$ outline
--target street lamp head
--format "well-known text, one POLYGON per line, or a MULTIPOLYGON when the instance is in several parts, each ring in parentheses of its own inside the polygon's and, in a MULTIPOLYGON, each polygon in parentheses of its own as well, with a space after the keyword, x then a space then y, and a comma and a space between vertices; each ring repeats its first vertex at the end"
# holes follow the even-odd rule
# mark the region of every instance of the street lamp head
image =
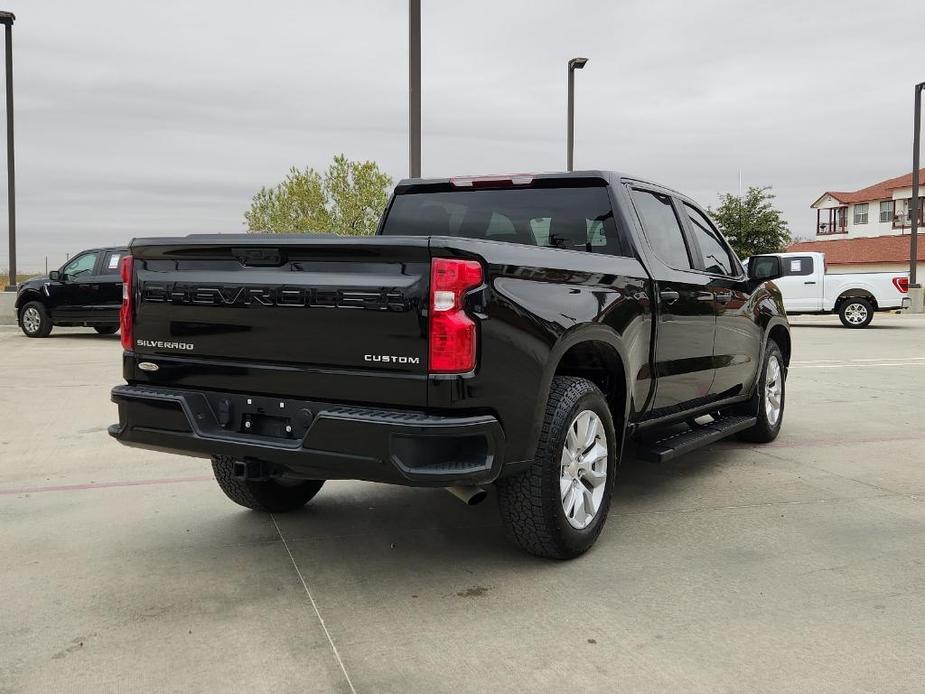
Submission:
POLYGON ((11 12, 4 11, 0 11, 0 24, 7 25, 12 25, 15 20, 15 15, 11 12))
POLYGON ((588 58, 582 57, 577 57, 570 60, 569 59, 568 66, 570 70, 581 69, 585 66, 588 61, 588 58))

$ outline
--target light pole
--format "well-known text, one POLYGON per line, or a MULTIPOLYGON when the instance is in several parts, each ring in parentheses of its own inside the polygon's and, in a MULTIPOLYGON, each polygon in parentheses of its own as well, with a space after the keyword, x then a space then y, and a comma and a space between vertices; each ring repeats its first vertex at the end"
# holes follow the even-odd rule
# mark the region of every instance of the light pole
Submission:
POLYGON ((409 175, 413 178, 421 177, 421 4, 420 0, 409 0, 409 175))
POLYGON ((583 57, 576 57, 568 61, 568 95, 567 138, 567 171, 573 171, 574 126, 574 73, 576 69, 582 69, 589 60, 583 57))
POLYGON ((8 12, 0 11, 0 21, 5 27, 5 54, 6 88, 7 151, 8 201, 9 223, 9 283, 5 291, 16 291, 16 231, 15 196, 14 135, 13 95, 12 70, 12 26, 15 20, 15 14, 8 12))
POLYGON ((921 313, 922 298, 918 296, 920 288, 917 282, 917 229, 919 221, 919 186, 921 115, 921 108, 922 92, 925 87, 925 81, 916 85, 914 91, 914 122, 913 145, 913 162, 911 212, 910 263, 910 276, 909 283, 910 289, 916 290, 912 298, 913 310, 921 313))

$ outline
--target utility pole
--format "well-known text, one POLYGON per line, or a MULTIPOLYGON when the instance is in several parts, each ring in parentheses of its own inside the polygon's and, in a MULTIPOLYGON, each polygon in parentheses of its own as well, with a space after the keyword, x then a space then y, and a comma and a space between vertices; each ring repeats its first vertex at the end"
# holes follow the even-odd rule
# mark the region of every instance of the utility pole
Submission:
POLYGON ((13 13, 0 11, 0 21, 5 27, 5 66, 6 88, 7 154, 8 201, 9 224, 8 228, 9 238, 9 281, 5 291, 16 291, 17 270, 16 265, 16 225, 15 202, 14 125, 13 96, 12 47, 12 26, 16 18, 13 13))
POLYGON ((925 82, 915 85, 914 96, 913 168, 912 179, 910 255, 910 269, 909 288, 911 311, 915 313, 925 313, 925 295, 921 286, 917 281, 917 265, 918 261, 917 234, 919 219, 920 138, 921 132, 921 110, 922 92, 925 87, 925 82))
POLYGON ((420 0, 409 0, 409 177, 416 178, 421 177, 421 4, 420 0))

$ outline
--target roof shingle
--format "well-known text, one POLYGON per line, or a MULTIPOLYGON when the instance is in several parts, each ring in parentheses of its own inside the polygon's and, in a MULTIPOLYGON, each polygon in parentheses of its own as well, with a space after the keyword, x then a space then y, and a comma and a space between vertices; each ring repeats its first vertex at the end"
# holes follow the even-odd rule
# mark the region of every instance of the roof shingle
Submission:
MULTIPOLYGON (((910 235, 892 235, 890 236, 867 237, 821 241, 811 241, 794 243, 787 248, 787 252, 820 252, 825 253, 827 264, 886 263, 884 262, 908 263, 910 258, 910 235)), ((923 233, 917 246, 917 260, 925 263, 925 233, 923 233)))
MULTIPOLYGON (((886 180, 856 191, 827 191, 822 195, 828 194, 845 204, 890 199, 894 189, 912 186, 912 172, 904 175, 886 180)), ((919 185, 925 185, 925 167, 919 170, 919 185)))

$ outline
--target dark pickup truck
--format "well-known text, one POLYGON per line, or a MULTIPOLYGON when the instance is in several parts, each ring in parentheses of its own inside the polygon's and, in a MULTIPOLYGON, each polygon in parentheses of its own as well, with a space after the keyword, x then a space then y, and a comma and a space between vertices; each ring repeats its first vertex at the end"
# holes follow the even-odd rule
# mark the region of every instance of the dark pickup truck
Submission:
POLYGON ((593 545, 607 517, 618 462, 631 438, 636 456, 661 461, 730 435, 754 442, 772 441, 781 427, 791 340, 782 300, 772 280, 782 272, 779 257, 752 257, 748 274, 703 210, 689 198, 659 185, 608 171, 404 181, 397 186, 375 238, 322 235, 222 235, 135 239, 121 268, 126 290, 121 314, 124 384, 111 391, 120 415, 109 434, 127 445, 211 458, 217 483, 234 502, 273 513, 299 508, 313 497, 327 479, 359 479, 407 485, 446 487, 470 504, 484 496, 483 485, 495 484, 503 518, 513 539, 530 553, 559 558, 575 557, 593 545))
POLYGON ((77 254, 58 270, 51 271, 48 276, 30 278, 19 285, 15 305, 17 322, 25 335, 34 338, 48 337, 54 326, 80 326, 93 327, 99 334, 110 335, 117 333, 123 292, 120 274, 120 261, 128 253, 126 248, 111 247, 85 250, 77 254))

